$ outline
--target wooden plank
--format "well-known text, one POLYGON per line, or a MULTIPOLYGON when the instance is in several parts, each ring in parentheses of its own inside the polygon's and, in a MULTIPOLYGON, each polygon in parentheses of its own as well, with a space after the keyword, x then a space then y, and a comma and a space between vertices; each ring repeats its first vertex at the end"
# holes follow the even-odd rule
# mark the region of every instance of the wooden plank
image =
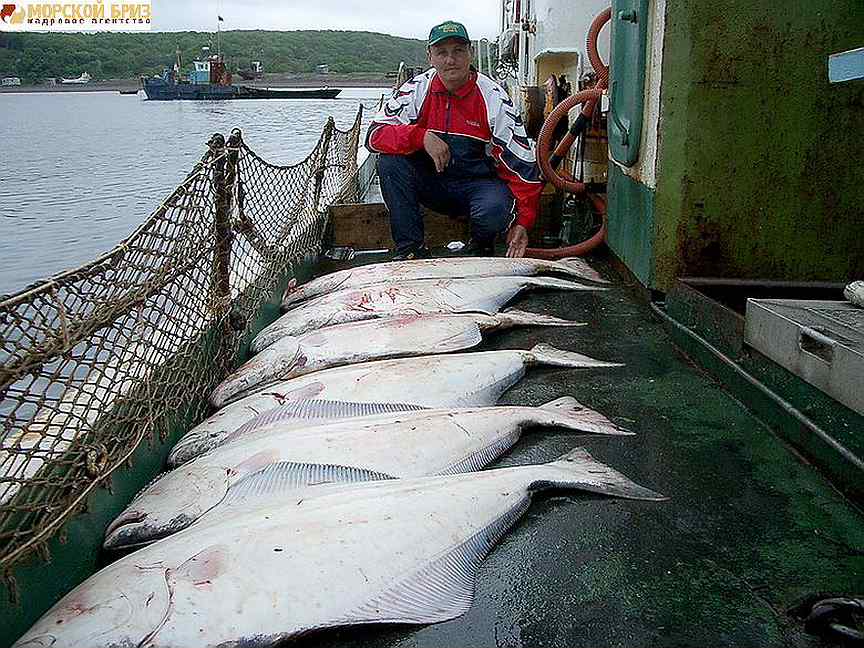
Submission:
MULTIPOLYGON (((394 245, 391 237, 389 215, 384 203, 348 203, 329 206, 329 233, 327 239, 328 245, 334 247, 349 247, 359 250, 393 249, 394 245)), ((426 243, 428 247, 440 247, 457 240, 467 243, 469 236, 468 222, 426 209, 425 221, 426 243)), ((531 245, 539 245, 544 234, 556 235, 560 229, 560 199, 556 208, 554 193, 546 192, 541 197, 541 205, 540 214, 530 235, 531 245)))
MULTIPOLYGON (((383 203, 365 203, 332 205, 329 209, 330 227, 329 244, 336 247, 351 247, 358 250, 393 249, 393 242, 391 237, 389 215, 383 203)), ((459 240, 466 242, 468 238, 468 225, 465 221, 426 210, 425 222, 426 244, 431 247, 443 246, 452 241, 459 240)))

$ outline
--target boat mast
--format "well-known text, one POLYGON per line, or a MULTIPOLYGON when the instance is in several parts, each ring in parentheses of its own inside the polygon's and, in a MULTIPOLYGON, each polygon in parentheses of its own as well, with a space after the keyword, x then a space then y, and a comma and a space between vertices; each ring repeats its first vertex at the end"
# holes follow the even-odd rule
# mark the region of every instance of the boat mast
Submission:
POLYGON ((218 60, 222 61, 221 50, 221 23, 223 20, 220 9, 221 2, 217 0, 217 54, 218 60))

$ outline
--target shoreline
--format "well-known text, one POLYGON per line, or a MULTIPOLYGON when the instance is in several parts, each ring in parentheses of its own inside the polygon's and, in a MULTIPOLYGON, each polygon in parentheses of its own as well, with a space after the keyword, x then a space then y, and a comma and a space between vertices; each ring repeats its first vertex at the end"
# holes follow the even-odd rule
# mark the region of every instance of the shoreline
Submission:
MULTIPOLYGON (((267 73, 262 79, 246 81, 235 75, 234 84, 255 87, 301 88, 338 87, 392 87, 394 78, 389 78, 383 73, 362 73, 342 75, 326 75, 283 73, 267 73)), ((0 94, 6 93, 96 92, 115 92, 133 90, 141 86, 138 78, 94 81, 83 85, 28 85, 0 87, 0 94)))

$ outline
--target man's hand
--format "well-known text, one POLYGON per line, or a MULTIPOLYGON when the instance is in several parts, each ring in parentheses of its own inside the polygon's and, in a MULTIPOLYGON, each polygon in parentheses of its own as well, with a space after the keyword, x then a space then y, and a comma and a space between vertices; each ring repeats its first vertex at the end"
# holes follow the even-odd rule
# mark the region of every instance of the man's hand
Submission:
POLYGON ((528 234, 526 228, 520 225, 516 224, 509 229, 507 236, 508 249, 507 252, 507 257, 516 258, 523 258, 528 245, 528 234))
POLYGON ((432 159, 438 173, 442 173, 446 168, 450 160, 450 150, 448 144, 431 131, 427 131, 424 136, 423 143, 424 149, 432 159))

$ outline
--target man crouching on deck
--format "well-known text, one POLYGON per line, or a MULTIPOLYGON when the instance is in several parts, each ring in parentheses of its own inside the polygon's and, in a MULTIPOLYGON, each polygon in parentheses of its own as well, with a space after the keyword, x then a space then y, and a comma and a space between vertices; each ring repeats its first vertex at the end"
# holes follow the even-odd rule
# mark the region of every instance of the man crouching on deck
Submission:
POLYGON ((498 83, 472 69, 473 50, 466 30, 461 23, 449 21, 431 28, 426 55, 432 68, 406 82, 388 100, 370 125, 365 144, 370 151, 379 153, 378 170, 383 198, 390 213, 392 235, 396 246, 396 260, 427 257, 421 204, 443 214, 470 219, 471 240, 464 251, 492 256, 496 235, 507 230, 508 257, 523 257, 529 240, 527 232, 536 219, 542 185, 532 143, 528 140, 522 122, 506 92, 498 83))

